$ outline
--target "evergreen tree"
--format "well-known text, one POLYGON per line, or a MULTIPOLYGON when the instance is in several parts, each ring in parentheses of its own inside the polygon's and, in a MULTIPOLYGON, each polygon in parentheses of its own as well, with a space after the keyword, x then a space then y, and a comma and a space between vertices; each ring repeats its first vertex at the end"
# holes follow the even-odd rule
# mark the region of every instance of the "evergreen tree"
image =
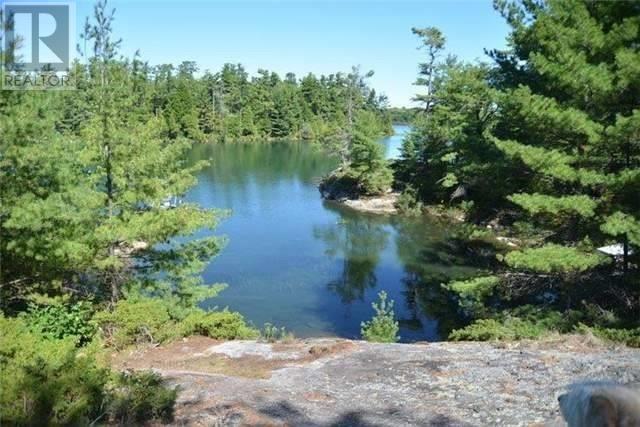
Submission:
POLYGON ((349 174, 353 175, 358 185, 360 193, 366 195, 373 195, 382 194, 390 189, 393 178, 392 173, 384 156, 384 146, 378 142, 377 135, 370 130, 376 128, 371 122, 376 120, 375 115, 369 112, 362 111, 356 118, 353 133, 351 151, 351 161, 349 167, 349 174))
POLYGON ((0 226, 3 239, 0 247, 3 262, 2 277, 2 304, 15 306, 36 293, 55 295, 71 292, 82 295, 92 294, 116 300, 128 289, 143 287, 170 296, 188 306, 201 297, 215 293, 220 287, 203 287, 198 272, 221 247, 222 241, 215 237, 162 246, 176 236, 188 236, 200 228, 216 226, 216 214, 186 203, 171 209, 165 208, 167 198, 183 194, 195 181, 193 174, 198 167, 185 167, 185 154, 192 144, 184 139, 168 139, 163 117, 134 114, 139 97, 135 88, 142 81, 132 78, 132 64, 116 58, 119 42, 111 38, 113 15, 102 0, 95 7, 95 21, 87 24, 84 39, 94 47, 83 72, 78 72, 78 90, 68 95, 47 92, 3 95, 0 123, 3 129, 0 168, 3 205, 0 226), (58 104, 67 100, 69 95, 78 97, 76 105, 86 111, 86 120, 69 128, 61 125, 58 104))
POLYGON ((511 267, 542 272, 555 271, 566 273, 586 271, 606 262, 606 258, 598 256, 595 246, 619 243, 623 246, 624 269, 628 269, 630 247, 638 248, 639 225, 640 153, 639 100, 632 95, 640 89, 640 75, 637 70, 639 30, 637 2, 597 3, 579 0, 565 1, 552 0, 543 5, 525 2, 519 8, 512 4, 503 4, 503 12, 510 20, 513 29, 510 52, 494 53, 502 75, 505 88, 499 107, 501 115, 491 137, 497 147, 526 174, 523 186, 508 199, 528 213, 536 226, 549 231, 548 245, 507 255, 506 261, 511 267))
POLYGON ((430 28, 414 32, 422 36, 429 51, 429 62, 421 64, 421 76, 418 80, 428 87, 428 94, 416 97, 425 104, 424 110, 416 115, 412 130, 403 143, 400 160, 395 165, 396 173, 400 186, 416 192, 419 198, 430 203, 449 203, 460 200, 472 200, 474 218, 483 218, 495 214, 494 208, 501 203, 510 185, 505 183, 505 179, 513 172, 503 160, 500 152, 484 134, 496 123, 498 91, 491 87, 491 69, 488 65, 464 63, 451 56, 441 63, 436 62, 438 52, 443 48, 444 38, 437 29, 430 28))

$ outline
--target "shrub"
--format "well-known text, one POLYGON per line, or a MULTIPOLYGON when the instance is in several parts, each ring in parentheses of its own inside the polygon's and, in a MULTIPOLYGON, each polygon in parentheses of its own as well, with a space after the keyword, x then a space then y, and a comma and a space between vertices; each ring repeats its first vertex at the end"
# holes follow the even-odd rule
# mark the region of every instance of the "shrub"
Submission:
POLYGON ((372 320, 366 322, 362 322, 361 327, 361 333, 363 338, 368 341, 389 343, 398 341, 399 337, 397 334, 399 330, 399 323, 394 319, 393 304, 393 300, 387 301, 387 295, 385 291, 379 292, 379 302, 371 303, 376 313, 372 320))
POLYGON ((640 327, 628 329, 617 328, 590 327, 583 324, 581 324, 576 328, 576 332, 581 333, 590 333, 600 338, 610 341, 622 343, 630 347, 640 348, 640 327))
POLYGON ((96 313, 95 320, 103 334, 107 345, 120 349, 130 345, 142 343, 162 343, 178 337, 194 335, 200 335, 218 339, 247 339, 256 338, 260 335, 257 330, 248 326, 241 314, 227 310, 219 311, 207 311, 197 308, 176 309, 176 304, 172 302, 154 298, 136 296, 128 299, 124 299, 118 302, 113 310, 96 313))
POLYGON ((448 339, 458 341, 464 340, 477 341, 500 340, 536 339, 552 333, 590 333, 600 338, 625 344, 634 347, 640 347, 640 328, 605 327, 602 320, 589 313, 590 307, 586 306, 584 310, 569 310, 562 312, 541 308, 530 305, 526 305, 498 314, 493 318, 477 320, 465 327, 451 332, 448 339), (587 326, 584 322, 598 325, 596 326, 587 326))
POLYGON ((175 403, 177 396, 177 388, 165 388, 162 377, 157 373, 150 371, 135 372, 130 371, 119 373, 116 377, 111 387, 109 399, 109 406, 108 411, 111 419, 121 424, 128 424, 141 423, 146 420, 155 419, 165 422, 172 421, 175 403))
POLYGON ((153 343, 160 343, 177 335, 175 327, 170 315, 168 305, 159 299, 140 297, 120 300, 111 312, 107 310, 97 313, 94 319, 102 332, 107 345, 119 348, 123 348, 129 345, 148 342, 153 343))
POLYGON ((87 425, 102 420, 114 420, 125 423, 156 419, 169 420, 172 413, 177 391, 164 386, 160 377, 153 373, 130 373, 113 375, 100 360, 99 348, 94 344, 78 349, 74 337, 56 339, 34 332, 35 328, 27 324, 24 318, 6 318, 0 315, 0 413, 0 425, 87 425))
POLYGON ((258 331, 248 326, 241 314, 227 310, 219 311, 206 311, 199 309, 195 309, 180 322, 179 328, 183 336, 194 335, 201 335, 217 339, 248 339, 255 338, 259 335, 258 331))
POLYGON ((421 214, 424 208, 423 204, 418 198, 416 190, 412 187, 408 186, 399 195, 395 205, 399 212, 406 215, 411 216, 417 216, 421 214))
POLYGON ((480 319, 463 328, 452 331, 449 335, 449 339, 455 341, 480 341, 503 340, 531 339, 540 337, 547 330, 538 325, 518 318, 512 318, 502 322, 495 319, 480 319))
POLYGON ((265 341, 273 343, 273 342, 287 340, 293 340, 294 336, 292 332, 287 332, 285 327, 278 328, 278 327, 269 323, 265 323, 260 333, 260 338, 265 341))
POLYGON ((100 407, 104 399, 104 388, 108 378, 108 370, 99 365, 91 349, 78 349, 73 338, 53 340, 32 331, 23 319, 10 319, 0 316, 0 406, 0 424, 15 425, 36 425, 49 423, 58 425, 87 424, 99 416, 100 407))
POLYGON ((31 304, 25 316, 25 321, 34 332, 41 334, 50 339, 62 339, 71 337, 78 346, 84 345, 92 339, 96 331, 96 324, 92 321, 93 309, 89 302, 84 301, 70 304, 59 303, 44 305, 31 304))

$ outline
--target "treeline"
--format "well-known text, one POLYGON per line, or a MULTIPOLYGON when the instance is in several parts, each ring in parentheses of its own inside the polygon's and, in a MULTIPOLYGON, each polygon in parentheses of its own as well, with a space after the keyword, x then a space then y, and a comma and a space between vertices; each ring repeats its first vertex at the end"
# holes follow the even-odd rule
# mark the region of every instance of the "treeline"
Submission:
POLYGON ((548 329, 568 332, 585 325, 600 328, 602 335, 622 337, 640 346, 640 156, 640 2, 594 2, 582 0, 551 0, 544 2, 518 2, 496 1, 496 7, 511 26, 507 50, 489 50, 490 63, 466 63, 445 54, 445 36, 436 28, 414 29, 426 52, 427 61, 421 65, 417 83, 426 89, 417 99, 423 105, 403 146, 401 159, 395 164, 396 185, 404 191, 402 202, 409 209, 425 204, 438 204, 462 210, 469 221, 481 227, 471 227, 464 243, 469 251, 492 230, 501 235, 503 245, 495 261, 495 269, 484 276, 447 285, 458 296, 463 310, 478 322, 451 337, 458 338, 490 338, 531 336, 548 329))
MULTIPOLYGON (((169 138, 184 137, 200 142, 215 141, 252 141, 270 139, 301 139, 317 141, 324 141, 340 137, 348 124, 349 114, 366 111, 376 117, 374 132, 381 135, 392 132, 390 115, 386 111, 386 97, 366 85, 355 87, 352 73, 358 73, 357 67, 352 72, 318 76, 311 73, 299 79, 291 72, 282 78, 277 73, 260 69, 255 76, 250 76, 241 64, 225 64, 219 72, 205 71, 201 76, 196 62, 186 61, 175 67, 170 64, 151 66, 137 57, 123 64, 123 78, 131 81, 136 111, 162 118, 169 138)), ((68 124, 75 128, 81 119, 84 110, 81 105, 74 110, 67 109, 68 124)), ((80 65, 80 70, 74 77, 82 84, 84 70, 80 65)))
MULTIPOLYGON (((120 41, 112 35, 113 14, 104 1, 97 2, 93 19, 87 21, 83 37, 90 50, 72 69, 77 91, 0 91, 0 330, 0 423, 12 425, 55 424, 65 425, 116 424, 141 424, 150 419, 170 421, 176 394, 156 373, 121 373, 111 370, 105 353, 133 345, 156 344, 196 334, 220 339, 255 338, 260 334, 236 312, 200 310, 198 302, 216 295, 225 285, 204 283, 199 273, 223 247, 226 240, 215 235, 195 236, 200 229, 213 230, 223 213, 186 203, 172 203, 174 196, 184 194, 195 182, 194 174, 205 164, 189 165, 185 156, 196 140, 303 136, 331 139, 353 114, 382 118, 381 100, 365 86, 349 86, 342 74, 318 79, 308 75, 304 84, 292 78, 282 81, 270 72, 250 81, 240 66, 228 66, 220 73, 196 78, 194 64, 184 63, 175 72, 169 67, 149 68, 141 59, 125 60, 119 54, 120 41)), ((14 51, 0 51, 3 60, 13 57, 14 51)), ((4 29, 10 29, 12 19, 0 19, 4 29)))
POLYGON ((408 107, 391 107, 386 110, 390 116, 393 123, 400 124, 408 124, 412 122, 420 112, 420 108, 408 107))

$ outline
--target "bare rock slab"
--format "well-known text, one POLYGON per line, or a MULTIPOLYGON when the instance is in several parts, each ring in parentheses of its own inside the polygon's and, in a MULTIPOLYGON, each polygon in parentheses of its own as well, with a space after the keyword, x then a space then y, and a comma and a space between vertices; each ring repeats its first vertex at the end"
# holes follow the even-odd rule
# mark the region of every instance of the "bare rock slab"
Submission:
POLYGON ((175 421, 177 425, 214 426, 269 425, 308 426, 523 426, 560 425, 557 398, 568 384, 584 380, 611 380, 640 387, 640 350, 621 347, 609 347, 574 338, 538 343, 467 343, 381 344, 333 339, 309 340, 271 344, 252 341, 218 342, 201 337, 119 357, 119 368, 156 369, 181 389, 175 421))

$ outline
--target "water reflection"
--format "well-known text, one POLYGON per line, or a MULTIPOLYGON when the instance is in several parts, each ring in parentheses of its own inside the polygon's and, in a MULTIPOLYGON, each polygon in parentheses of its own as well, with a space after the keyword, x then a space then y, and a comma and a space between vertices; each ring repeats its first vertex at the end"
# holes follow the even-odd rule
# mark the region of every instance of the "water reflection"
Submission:
MULTIPOLYGON (((341 211, 341 221, 335 224, 315 227, 313 231, 315 237, 324 242, 327 248, 325 252, 331 258, 341 257, 343 266, 339 276, 329 282, 328 288, 340 296, 342 302, 347 304, 357 300, 363 299, 365 289, 377 287, 377 279, 375 270, 380 260, 381 251, 387 247, 390 232, 384 229, 385 221, 378 217, 366 215, 358 215, 353 212, 341 211)), ((324 205, 330 211, 338 211, 335 204, 329 202, 324 205)))
POLYGON ((468 277, 476 272, 476 268, 468 265, 466 258, 456 255, 454 250, 455 240, 451 228, 443 226, 439 227, 435 226, 427 227, 418 220, 410 220, 397 222, 398 231, 396 238, 396 245, 398 249, 398 256, 404 267, 405 272, 402 281, 404 288, 403 294, 409 311, 414 313, 414 319, 418 319, 420 312, 438 320, 437 330, 440 337, 446 337, 451 330, 461 326, 461 320, 457 313, 457 307, 449 292, 443 288, 442 284, 452 280, 468 277))
MULTIPOLYGON (((441 224, 427 220, 415 220, 363 214, 321 200, 315 184, 319 178, 333 169, 336 161, 308 143, 203 144, 191 152, 191 162, 211 158, 210 166, 200 172, 198 185, 186 196, 187 200, 209 207, 229 209, 233 212, 214 232, 229 237, 229 245, 207 267, 203 274, 206 283, 226 282, 230 286, 217 297, 203 303, 207 307, 227 307, 241 312, 257 326, 267 322, 283 326, 300 337, 334 335, 354 338, 359 336, 360 323, 373 315, 371 304, 383 288, 396 303, 396 312, 401 324, 400 335, 404 341, 440 339, 456 322, 456 311, 440 284, 454 278, 465 276, 476 270, 465 259, 464 250, 456 247, 451 231, 441 224)), ((203 229, 200 234, 205 235, 213 231, 203 229)))

